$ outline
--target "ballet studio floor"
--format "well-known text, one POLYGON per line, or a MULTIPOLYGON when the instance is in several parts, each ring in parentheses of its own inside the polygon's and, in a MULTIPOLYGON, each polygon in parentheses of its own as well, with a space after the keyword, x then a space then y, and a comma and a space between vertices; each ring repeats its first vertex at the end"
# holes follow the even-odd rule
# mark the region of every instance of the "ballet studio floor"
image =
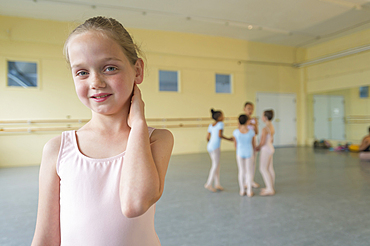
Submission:
MULTIPOLYGON (((339 153, 324 151, 315 151, 311 148, 277 148, 274 159, 277 195, 270 197, 262 197, 258 195, 258 189, 254 189, 256 194, 253 198, 239 197, 238 190, 235 151, 221 152, 221 183, 226 188, 224 192, 212 193, 203 188, 210 166, 208 153, 200 154, 177 155, 172 157, 168 172, 164 194, 157 204, 156 221, 156 230, 163 246, 262 246, 269 245, 273 246, 344 245, 370 245, 370 162, 361 162, 355 153, 339 153)), ((38 188, 38 166, 33 167, 11 168, 0 169, 0 246, 15 246, 30 245, 33 235, 36 217, 38 188)), ((256 171, 256 182, 262 183, 261 175, 256 171)))

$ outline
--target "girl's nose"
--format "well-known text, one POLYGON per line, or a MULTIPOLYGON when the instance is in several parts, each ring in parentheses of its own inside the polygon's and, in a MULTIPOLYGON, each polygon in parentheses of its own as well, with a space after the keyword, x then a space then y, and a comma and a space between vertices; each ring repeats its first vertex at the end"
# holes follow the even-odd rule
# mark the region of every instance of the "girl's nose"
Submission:
POLYGON ((92 89, 96 89, 103 88, 107 85, 106 84, 104 80, 104 78, 103 78, 97 73, 92 73, 90 76, 91 81, 90 82, 90 88, 92 89))

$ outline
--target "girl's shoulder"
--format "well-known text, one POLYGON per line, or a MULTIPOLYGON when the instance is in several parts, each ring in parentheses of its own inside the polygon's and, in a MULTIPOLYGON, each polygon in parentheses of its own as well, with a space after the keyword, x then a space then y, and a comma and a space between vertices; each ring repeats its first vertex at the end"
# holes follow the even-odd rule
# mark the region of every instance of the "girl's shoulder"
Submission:
POLYGON ((217 122, 216 126, 219 126, 217 127, 223 128, 224 126, 224 122, 220 121, 218 122, 217 122))
POLYGON ((42 151, 49 153, 57 153, 58 155, 61 145, 62 134, 51 139, 44 145, 44 150, 42 151))
POLYGON ((43 149, 42 160, 41 165, 48 165, 46 166, 52 165, 54 170, 54 166, 56 169, 56 165, 58 158, 61 146, 61 144, 62 136, 60 135, 51 139, 45 144, 43 149))
POLYGON ((161 141, 166 142, 173 143, 174 139, 172 134, 169 130, 165 129, 155 129, 151 130, 153 131, 151 135, 150 136, 150 143, 155 143, 153 142, 161 141))
POLYGON ((220 122, 210 123, 209 127, 212 127, 223 128, 224 124, 222 121, 218 121, 220 122))

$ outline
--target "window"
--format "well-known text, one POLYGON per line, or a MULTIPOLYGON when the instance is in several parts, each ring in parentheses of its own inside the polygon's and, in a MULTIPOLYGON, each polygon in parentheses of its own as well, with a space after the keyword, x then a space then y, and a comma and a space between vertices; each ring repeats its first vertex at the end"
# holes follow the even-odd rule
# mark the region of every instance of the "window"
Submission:
POLYGON ((159 73, 159 91, 172 91, 177 92, 178 90, 178 72, 176 71, 170 71, 160 70, 159 73))
POLYGON ((37 78, 37 63, 35 62, 12 61, 8 61, 7 64, 8 65, 7 84, 8 87, 17 87, 30 88, 28 87, 34 88, 38 86, 37 83, 38 79, 37 78))
POLYGON ((369 86, 364 86, 359 88, 359 92, 360 98, 368 98, 369 96, 369 86))
POLYGON ((231 75, 225 74, 216 74, 216 93, 231 93, 231 75))

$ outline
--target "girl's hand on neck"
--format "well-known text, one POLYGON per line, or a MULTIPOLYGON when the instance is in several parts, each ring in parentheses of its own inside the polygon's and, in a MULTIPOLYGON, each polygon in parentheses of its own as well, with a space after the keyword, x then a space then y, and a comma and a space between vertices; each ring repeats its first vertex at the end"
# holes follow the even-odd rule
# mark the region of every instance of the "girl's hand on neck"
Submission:
POLYGON ((144 109, 145 105, 142 99, 141 92, 137 85, 138 84, 134 84, 133 93, 131 100, 131 104, 128 117, 128 124, 131 128, 136 124, 145 122, 145 118, 144 109))

